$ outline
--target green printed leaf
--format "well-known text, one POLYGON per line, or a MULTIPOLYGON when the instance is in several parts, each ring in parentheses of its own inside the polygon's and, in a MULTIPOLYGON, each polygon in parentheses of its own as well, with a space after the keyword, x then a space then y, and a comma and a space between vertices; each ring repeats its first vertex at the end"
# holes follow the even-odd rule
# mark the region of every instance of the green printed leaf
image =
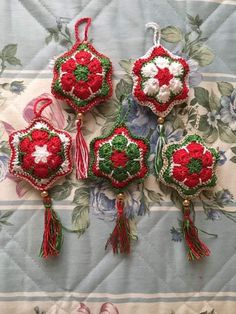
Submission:
POLYGON ((231 83, 225 82, 217 82, 218 89, 222 96, 230 96, 234 89, 233 85, 231 83))
POLYGON ((203 136, 206 142, 211 144, 215 142, 218 138, 219 133, 218 132, 217 128, 210 127, 208 133, 207 131, 204 135, 203 133, 203 136))
POLYGON ((213 91, 211 91, 211 94, 209 100, 210 109, 213 110, 219 111, 220 107, 220 101, 219 99, 213 91))
POLYGON ((76 189, 74 196, 73 203, 77 204, 77 205, 74 209, 72 215, 72 221, 73 225, 76 230, 79 230, 79 235, 83 234, 88 227, 89 225, 89 187, 84 187, 76 189))
POLYGON ((73 186, 70 181, 65 181, 64 183, 60 185, 56 185, 50 189, 50 194, 53 199, 60 201, 65 199, 69 197, 71 193, 73 186))
POLYGON ((2 50, 2 55, 4 59, 15 56, 15 55, 17 51, 17 44, 9 44, 5 46, 2 50))
POLYGON ((231 147, 232 152, 235 154, 236 154, 236 147, 231 147))
POLYGON ((124 71, 129 75, 131 75, 133 63, 134 60, 130 59, 128 60, 121 60, 119 63, 119 64, 124 71))
POLYGON ((231 162, 236 163, 236 156, 233 156, 230 160, 231 162))
POLYGON ((10 56, 6 58, 6 61, 11 65, 20 65, 21 66, 22 65, 20 60, 14 56, 10 56))
POLYGON ((229 126, 220 121, 218 123, 219 135, 220 139, 224 142, 229 143, 236 143, 236 135, 229 127, 229 126))
POLYGON ((194 45, 190 48, 189 55, 191 57, 197 61, 201 67, 204 67, 212 63, 214 56, 213 52, 207 47, 200 44, 196 44, 198 45, 194 45))
POLYGON ((138 236, 137 227, 135 219, 129 219, 130 233, 130 235, 131 239, 136 241, 138 240, 138 236))
POLYGON ((208 90, 205 89, 201 87, 195 87, 194 90, 194 95, 196 99, 198 104, 209 110, 210 110, 209 101, 209 94, 208 90))
POLYGON ((181 29, 177 27, 173 26, 167 26, 161 30, 161 37, 164 41, 172 43, 176 43, 181 41, 183 38, 183 34, 181 29))
POLYGON ((148 199, 149 198, 153 203, 157 203, 160 204, 160 202, 163 198, 162 199, 162 194, 159 193, 152 190, 145 189, 147 190, 148 199))
POLYGON ((122 79, 117 83, 115 93, 117 98, 120 102, 128 95, 132 92, 132 85, 128 83, 128 82, 123 79, 122 79))
POLYGON ((208 119, 207 115, 201 115, 199 123, 198 130, 202 131, 200 132, 204 132, 208 130, 209 130, 210 127, 208 122, 207 119, 208 119))
POLYGON ((45 39, 45 41, 47 45, 52 41, 53 35, 52 34, 48 35, 45 39))

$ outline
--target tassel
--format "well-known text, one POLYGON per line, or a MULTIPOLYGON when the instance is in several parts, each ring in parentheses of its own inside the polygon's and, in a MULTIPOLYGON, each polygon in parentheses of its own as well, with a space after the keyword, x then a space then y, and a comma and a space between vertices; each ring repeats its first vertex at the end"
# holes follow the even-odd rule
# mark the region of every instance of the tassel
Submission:
POLYGON ((164 119, 163 117, 159 117, 158 119, 158 123, 157 127, 159 135, 156 148, 156 154, 155 161, 154 165, 157 176, 159 176, 159 174, 163 166, 162 154, 162 150, 164 146, 166 143, 165 131, 164 126, 164 119))
POLYGON ((52 208, 52 202, 50 196, 49 196, 47 191, 43 191, 41 194, 45 208, 44 230, 43 241, 41 247, 40 253, 40 257, 47 258, 51 256, 58 256, 60 252, 62 245, 63 241, 62 226, 61 222, 56 213, 52 208))
POLYGON ((198 260, 205 256, 209 256, 210 255, 210 251, 204 243, 199 239, 198 234, 198 230, 194 224, 190 216, 190 201, 188 200, 184 200, 183 203, 183 221, 182 225, 184 237, 188 248, 188 257, 189 261, 196 260, 194 259, 198 260))
POLYGON ((78 115, 78 120, 76 121, 77 129, 76 139, 75 148, 75 156, 76 174, 76 178, 79 179, 86 179, 88 174, 89 154, 88 147, 85 140, 81 130, 82 126, 82 115, 80 112, 78 115))
POLYGON ((130 228, 129 221, 124 212, 124 194, 120 192, 117 196, 116 204, 117 208, 117 216, 116 225, 106 244, 105 249, 110 245, 112 246, 113 252, 115 254, 119 253, 128 254, 130 253, 130 228))

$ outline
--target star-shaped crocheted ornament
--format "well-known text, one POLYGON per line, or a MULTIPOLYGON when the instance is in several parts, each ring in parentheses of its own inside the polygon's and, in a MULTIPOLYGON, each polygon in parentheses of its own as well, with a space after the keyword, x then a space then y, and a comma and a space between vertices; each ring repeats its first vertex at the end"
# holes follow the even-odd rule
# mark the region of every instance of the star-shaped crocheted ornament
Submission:
POLYGON ((112 130, 108 136, 102 136, 97 138, 92 141, 90 146, 91 156, 90 172, 92 176, 104 178, 109 181, 114 188, 120 190, 133 181, 143 179, 148 172, 147 160, 149 153, 149 147, 147 141, 144 139, 139 137, 133 136, 125 125, 118 125, 112 130))
POLYGON ((150 107, 151 109, 157 116, 164 117, 168 114, 175 105, 185 102, 187 100, 189 91, 187 79, 188 79, 189 67, 185 59, 174 55, 160 45, 155 45, 142 57, 135 61, 132 70, 132 75, 134 84, 133 87, 133 95, 137 102, 141 105, 150 107))
POLYGON ((35 118, 28 128, 14 132, 10 135, 9 139, 10 147, 12 152, 9 167, 10 173, 26 180, 39 190, 44 191, 48 189, 56 179, 71 172, 72 168, 72 164, 70 155, 71 145, 72 145, 70 136, 65 132, 54 128, 46 119, 39 117, 40 118, 35 118))
POLYGON ((163 183, 176 189, 183 198, 189 200, 197 196, 202 190, 211 188, 216 185, 217 178, 215 174, 217 162, 219 158, 219 153, 213 148, 208 148, 201 137, 197 135, 187 135, 180 143, 172 143, 165 146, 162 152, 163 163, 163 167, 160 173, 160 179, 163 183))
POLYGON ((54 77, 52 85, 52 92, 56 98, 64 100, 78 112, 82 113, 87 111, 97 104, 105 100, 112 95, 112 90, 111 76, 112 72, 112 66, 109 58, 98 52, 89 42, 84 41, 82 42, 77 42, 72 48, 72 49, 64 54, 56 60, 54 70, 54 77))

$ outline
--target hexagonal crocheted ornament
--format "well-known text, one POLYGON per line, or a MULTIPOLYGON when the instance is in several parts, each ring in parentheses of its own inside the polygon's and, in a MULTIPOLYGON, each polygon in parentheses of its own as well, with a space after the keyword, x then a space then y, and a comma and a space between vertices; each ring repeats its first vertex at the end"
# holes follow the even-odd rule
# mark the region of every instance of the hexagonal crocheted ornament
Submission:
POLYGON ((130 247, 131 235, 129 221, 124 211, 125 199, 123 192, 124 188, 129 184, 135 181, 141 181, 148 173, 148 169, 147 160, 149 156, 149 144, 144 138, 133 136, 125 124, 119 123, 115 127, 107 136, 102 136, 94 139, 90 145, 91 156, 90 171, 91 176, 95 178, 103 178, 108 181, 117 193, 116 203, 117 215, 116 225, 107 242, 106 248, 111 245, 114 253, 118 253, 118 252, 127 254, 130 253, 130 247))
POLYGON ((138 58, 134 63, 132 70, 133 83, 133 96, 140 105, 147 106, 158 116, 165 117, 175 105, 180 104, 186 101, 188 97, 189 88, 188 85, 188 79, 189 67, 185 59, 175 55, 170 52, 161 45, 160 44, 160 30, 158 25, 154 23, 150 23, 146 26, 154 28, 154 44, 143 57, 138 58), (156 38, 159 31, 158 40, 156 38))
POLYGON ((215 171, 218 159, 219 159, 219 153, 213 148, 208 148, 201 137, 197 135, 188 135, 180 143, 172 143, 165 146, 162 152, 163 163, 163 167, 159 177, 161 181, 177 190, 184 199, 192 199, 199 195, 202 190, 211 188, 215 186, 217 179, 215 171))
POLYGON ((198 259, 210 255, 210 251, 204 243, 198 238, 198 231, 191 217, 191 200, 199 195, 202 190, 209 189, 215 186, 217 181, 216 170, 217 162, 219 159, 219 153, 213 148, 209 148, 201 137, 197 135, 187 135, 181 142, 165 145, 162 151, 163 167, 160 173, 159 178, 161 182, 175 189, 183 199, 183 213, 182 230, 188 251, 188 259, 191 260, 198 259))
POLYGON ((88 147, 82 133, 82 113, 86 112, 96 105, 108 99, 112 94, 112 83, 111 79, 112 73, 112 64, 108 57, 98 52, 88 40, 88 29, 91 23, 91 18, 81 18, 75 25, 75 34, 76 42, 71 49, 56 60, 54 68, 54 76, 51 89, 53 95, 57 98, 66 101, 78 114, 78 118, 76 122, 77 132, 75 146, 75 155, 76 177, 79 179, 87 178, 88 165, 89 161, 89 156, 88 147), (85 28, 84 39, 81 41, 79 37, 79 27, 83 22, 87 23, 85 28))
POLYGON ((48 190, 55 181, 63 176, 69 174, 72 170, 71 151, 72 141, 70 136, 67 132, 57 129, 52 126, 51 122, 41 116, 43 110, 53 102, 50 98, 39 98, 34 105, 35 118, 28 127, 22 130, 14 131, 9 137, 9 142, 11 151, 11 155, 9 165, 9 172, 14 175, 27 181, 36 189, 40 191, 45 208, 45 223, 43 240, 41 248, 40 255, 46 258, 50 256, 56 256, 59 254, 63 241, 62 226, 59 218, 52 208, 52 202, 48 190), (41 101, 45 104, 37 111, 37 106, 41 101))
POLYGON ((121 190, 130 183, 136 180, 140 180, 144 178, 148 172, 147 159, 149 152, 149 146, 145 139, 133 136, 125 125, 120 125, 114 128, 108 136, 102 136, 93 140, 91 144, 91 164, 90 169, 92 176, 101 177, 105 179, 116 189, 121 190))

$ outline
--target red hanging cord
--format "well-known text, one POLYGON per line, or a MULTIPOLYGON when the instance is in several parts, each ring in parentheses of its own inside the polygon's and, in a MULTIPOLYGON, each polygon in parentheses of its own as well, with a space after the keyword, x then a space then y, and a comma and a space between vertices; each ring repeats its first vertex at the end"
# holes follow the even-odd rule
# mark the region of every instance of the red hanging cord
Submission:
POLYGON ((84 23, 87 23, 85 27, 84 34, 84 39, 81 41, 87 41, 88 39, 88 28, 90 27, 91 23, 91 18, 82 18, 78 20, 75 25, 75 35, 76 41, 81 42, 79 35, 79 26, 84 23))
POLYGON ((34 111, 35 117, 41 117, 41 115, 44 109, 48 106, 52 104, 52 99, 48 98, 44 97, 46 98, 40 98, 35 101, 34 106, 34 111), (38 104, 41 102, 45 102, 41 107, 39 110, 37 110, 38 104))

